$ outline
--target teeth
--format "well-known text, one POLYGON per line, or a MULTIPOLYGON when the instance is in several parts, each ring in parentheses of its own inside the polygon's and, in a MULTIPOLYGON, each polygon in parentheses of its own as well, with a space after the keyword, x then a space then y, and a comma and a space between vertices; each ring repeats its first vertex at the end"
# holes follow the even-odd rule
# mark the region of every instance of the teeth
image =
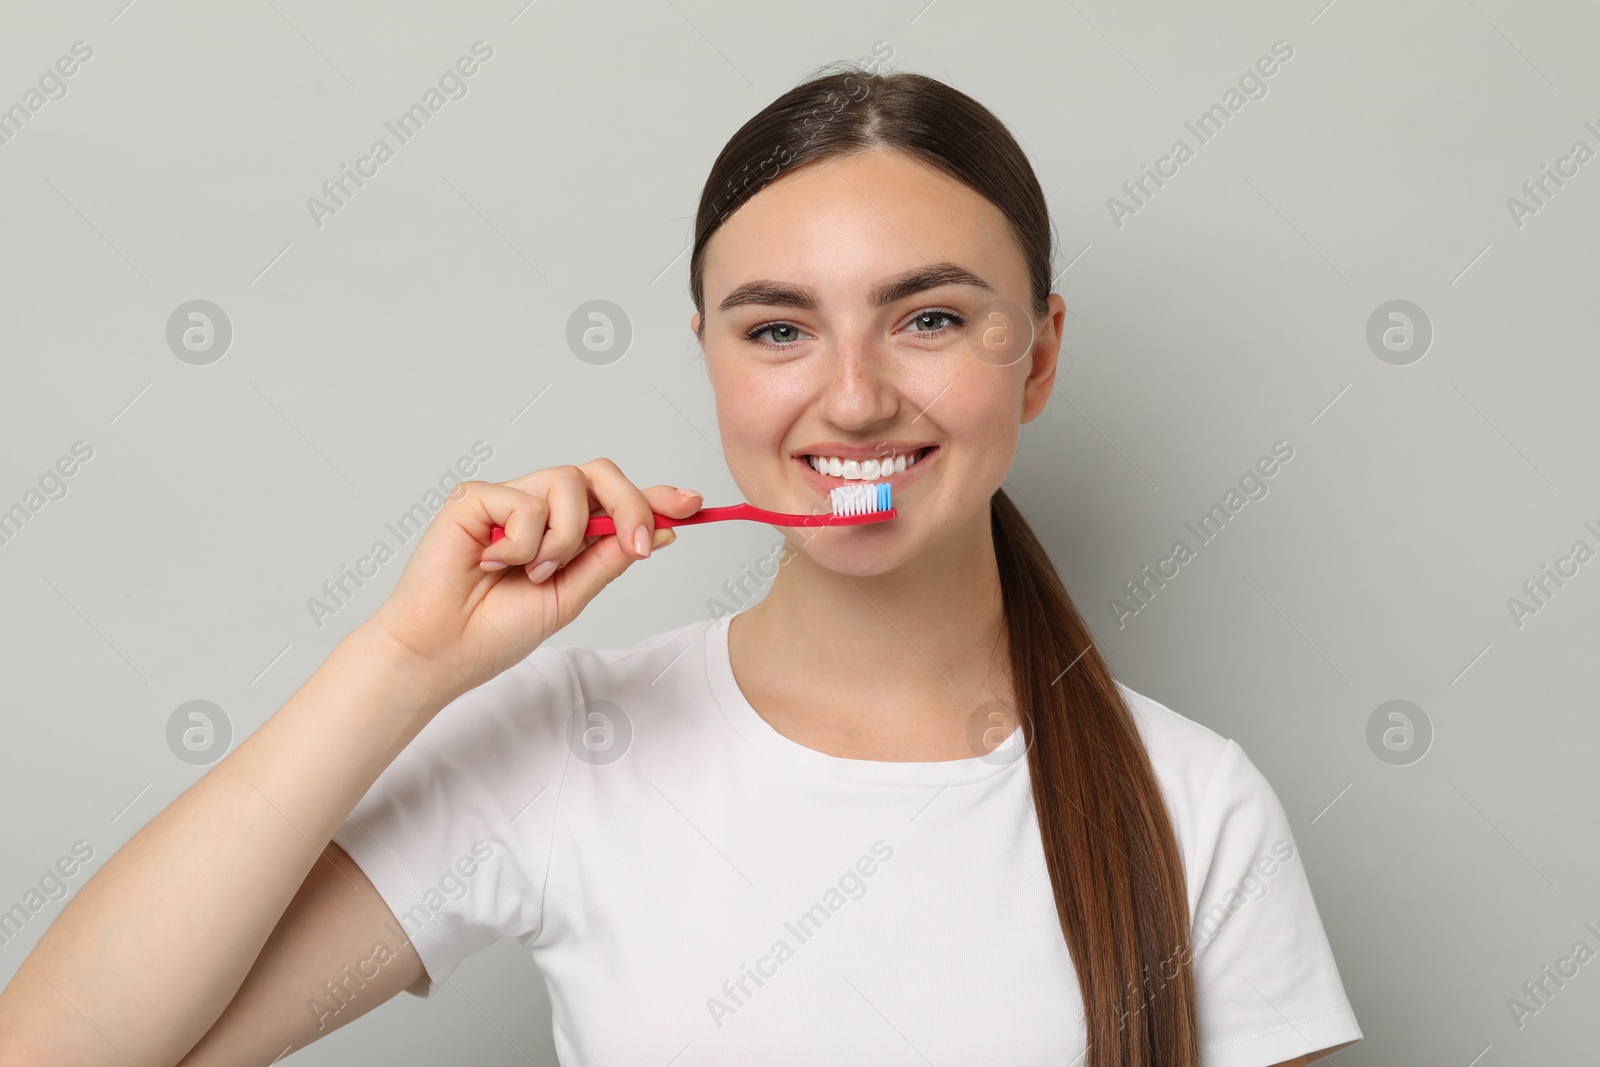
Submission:
POLYGON ((808 456, 807 461, 815 470, 826 475, 853 480, 871 480, 901 472, 917 462, 916 454, 901 453, 887 459, 845 460, 835 457, 808 456))

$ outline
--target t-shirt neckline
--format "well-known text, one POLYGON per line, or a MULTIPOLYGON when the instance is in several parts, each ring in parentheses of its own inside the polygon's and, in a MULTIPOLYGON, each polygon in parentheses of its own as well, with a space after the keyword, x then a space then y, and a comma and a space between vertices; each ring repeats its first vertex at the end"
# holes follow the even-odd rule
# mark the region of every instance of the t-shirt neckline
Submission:
POLYGON ((799 771, 840 781, 865 784, 916 787, 962 785, 985 780, 1027 764, 1025 758, 1006 760, 973 757, 944 761, 880 761, 839 757, 805 746, 776 730, 748 703, 731 669, 728 638, 732 618, 748 609, 741 610, 710 621, 705 629, 707 675, 712 694, 731 726, 752 746, 767 757, 799 771))

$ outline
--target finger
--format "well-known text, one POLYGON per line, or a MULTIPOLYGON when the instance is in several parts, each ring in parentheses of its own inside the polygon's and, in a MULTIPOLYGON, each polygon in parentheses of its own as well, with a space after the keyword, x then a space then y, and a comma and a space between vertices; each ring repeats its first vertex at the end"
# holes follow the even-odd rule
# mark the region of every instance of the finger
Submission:
MULTIPOLYGON (((585 548, 547 579, 564 603, 587 604, 607 585, 635 562, 635 558, 614 535, 586 538, 585 548)), ((652 508, 665 515, 686 517, 699 509, 701 503, 698 493, 685 493, 669 486, 656 486, 640 492, 652 508)), ((666 547, 676 540, 676 531, 668 526, 653 530, 652 549, 666 547)))
MULTIPOLYGON (((552 481, 551 472, 562 468, 545 468, 508 480, 501 484, 541 498, 545 497, 552 481)), ((597 510, 605 510, 590 488, 590 518, 595 517, 593 513, 597 510)), ((582 548, 586 549, 601 536, 613 536, 612 535, 586 535, 583 541, 582 548)))
POLYGON ((585 528, 590 517, 590 494, 588 478, 584 471, 574 465, 547 469, 545 499, 549 508, 549 515, 542 538, 535 553, 525 566, 529 577, 537 582, 546 580, 554 570, 567 562, 583 548, 585 528))
POLYGON ((481 554, 479 567, 487 572, 524 564, 533 559, 541 544, 549 519, 549 504, 542 495, 531 495, 503 485, 493 485, 483 498, 491 513, 500 517, 496 525, 502 528, 503 536, 494 542, 481 554))
MULTIPOLYGON (((501 483, 472 483, 480 488, 492 484, 520 492, 528 498, 521 509, 524 514, 519 527, 520 533, 506 550, 500 550, 501 541, 497 541, 484 554, 484 568, 489 570, 502 569, 492 564, 522 565, 534 560, 549 517, 547 497, 554 480, 552 473, 563 468, 544 468, 501 483)), ((659 484, 641 491, 645 501, 644 507, 651 512, 684 519, 703 507, 703 499, 698 492, 659 484)), ((666 536, 658 529, 652 539, 652 551, 675 541, 675 535, 666 536)), ((590 485, 591 512, 605 508, 590 485)), ((580 553, 604 536, 614 535, 584 536, 580 553)), ((612 522, 621 530, 627 529, 628 518, 625 514, 622 525, 617 525, 615 515, 612 522)), ((502 527, 502 538, 511 538, 511 533, 502 527)), ((636 551, 629 551, 631 557, 640 558, 636 551)))
POLYGON ((429 531, 446 529, 450 524, 461 530, 480 545, 490 544, 492 526, 511 524, 509 539, 493 543, 490 550, 479 549, 479 560, 495 556, 507 562, 522 545, 536 543, 543 524, 543 500, 503 484, 469 480, 459 484, 448 497, 446 507, 451 523, 430 523, 429 531))
MULTIPOLYGON (((656 512, 679 518, 687 517, 703 506, 703 496, 693 490, 664 485, 659 485, 642 490, 651 509, 656 512)), ((544 497, 549 481, 548 475, 551 468, 545 468, 499 483, 532 495, 544 497)), ((597 499, 594 506, 600 506, 597 499)))
POLYGON ((643 559, 650 554, 655 527, 655 517, 651 501, 636 487, 611 459, 601 458, 582 465, 581 469, 587 474, 591 491, 600 508, 613 519, 617 543, 624 553, 634 559, 643 559))
MULTIPOLYGON (((585 605, 625 570, 636 562, 632 555, 624 551, 613 535, 594 538, 594 544, 579 554, 566 565, 556 571, 547 583, 554 587, 557 598, 562 603, 585 605)), ((675 531, 669 528, 659 528, 654 531, 653 548, 660 548, 672 543, 676 536, 675 531)))
POLYGON ((676 518, 686 518, 698 511, 703 505, 703 499, 697 492, 659 484, 643 490, 643 494, 654 512, 676 518))

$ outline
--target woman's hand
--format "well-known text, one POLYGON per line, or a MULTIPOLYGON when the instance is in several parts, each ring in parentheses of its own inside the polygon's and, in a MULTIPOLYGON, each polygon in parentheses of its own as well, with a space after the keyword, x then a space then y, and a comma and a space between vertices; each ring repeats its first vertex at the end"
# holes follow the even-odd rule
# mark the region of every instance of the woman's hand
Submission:
POLYGON ((682 519, 701 509, 700 495, 662 485, 640 491, 611 460, 602 458, 582 465, 546 468, 500 484, 469 480, 456 488, 424 533, 390 596, 365 623, 400 654, 397 665, 438 696, 440 706, 514 665, 575 618, 604 587, 636 561, 676 539, 673 529, 654 529, 652 511, 682 519), (588 538, 583 533, 596 508, 613 518, 617 533, 588 538), (506 536, 491 544, 491 526, 503 525, 506 536))

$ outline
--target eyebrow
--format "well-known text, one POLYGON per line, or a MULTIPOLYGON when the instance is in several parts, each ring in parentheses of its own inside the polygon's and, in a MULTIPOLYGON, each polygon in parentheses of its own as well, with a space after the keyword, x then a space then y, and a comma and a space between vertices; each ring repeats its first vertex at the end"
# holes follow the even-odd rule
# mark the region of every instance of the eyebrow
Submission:
MULTIPOLYGON (((971 271, 955 263, 941 262, 916 268, 874 288, 868 295, 873 304, 879 307, 887 306, 915 293, 945 285, 957 284, 970 285, 992 292, 996 291, 992 285, 971 271)), ((725 311, 738 306, 752 304, 815 311, 820 306, 815 292, 809 288, 768 280, 757 280, 740 285, 718 304, 718 311, 725 311)))

